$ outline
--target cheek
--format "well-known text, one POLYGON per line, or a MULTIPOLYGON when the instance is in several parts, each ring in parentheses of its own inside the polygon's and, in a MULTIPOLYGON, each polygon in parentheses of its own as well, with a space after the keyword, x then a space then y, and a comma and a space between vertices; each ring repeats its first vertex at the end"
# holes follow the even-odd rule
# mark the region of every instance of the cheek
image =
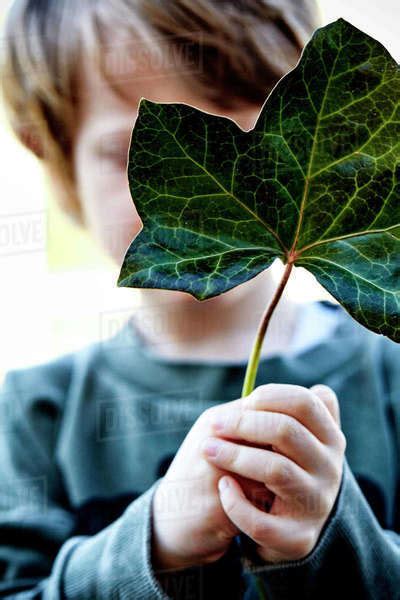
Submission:
POLYGON ((126 172, 125 168, 112 166, 105 164, 82 161, 78 170, 78 187, 85 221, 90 232, 105 250, 109 256, 113 258, 119 266, 122 263, 125 253, 132 240, 140 231, 142 223, 130 195, 126 172))

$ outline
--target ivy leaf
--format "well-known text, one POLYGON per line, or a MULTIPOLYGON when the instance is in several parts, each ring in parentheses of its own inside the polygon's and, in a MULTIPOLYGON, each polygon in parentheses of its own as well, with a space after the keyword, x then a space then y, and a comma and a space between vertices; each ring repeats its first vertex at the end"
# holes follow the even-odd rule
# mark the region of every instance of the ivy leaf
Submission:
POLYGON ((368 328, 400 343, 400 68, 382 45, 344 20, 340 20, 316 31, 306 48, 297 67, 279 82, 266 101, 253 131, 245 132, 229 119, 211 115, 184 104, 159 104, 142 100, 131 143, 128 173, 132 196, 143 222, 143 228, 127 251, 118 282, 118 286, 156 288, 185 291, 202 300, 221 294, 250 279, 270 266, 276 258, 307 268, 354 318, 368 328))

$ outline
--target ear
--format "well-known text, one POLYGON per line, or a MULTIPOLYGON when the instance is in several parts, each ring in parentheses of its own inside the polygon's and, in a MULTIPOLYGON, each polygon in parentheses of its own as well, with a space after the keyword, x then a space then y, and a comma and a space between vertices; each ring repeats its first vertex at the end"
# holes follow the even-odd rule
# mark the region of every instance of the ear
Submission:
POLYGON ((31 124, 25 123, 18 127, 16 133, 21 143, 41 161, 50 186, 60 207, 76 224, 83 225, 83 218, 81 212, 81 208, 76 188, 71 181, 63 178, 53 161, 48 159, 46 155, 48 151, 45 144, 45 140, 39 135, 35 126, 31 124))
POLYGON ((17 135, 22 144, 29 150, 39 159, 43 159, 45 154, 42 140, 40 138, 37 131, 33 125, 24 124, 17 129, 17 135))

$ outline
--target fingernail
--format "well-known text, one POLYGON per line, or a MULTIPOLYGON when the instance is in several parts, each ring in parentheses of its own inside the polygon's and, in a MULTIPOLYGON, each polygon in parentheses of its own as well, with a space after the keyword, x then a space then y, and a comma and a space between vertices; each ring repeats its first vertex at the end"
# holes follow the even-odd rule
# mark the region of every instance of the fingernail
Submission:
POLYGON ((205 453, 206 454, 210 457, 215 457, 217 454, 221 445, 219 441, 213 438, 208 438, 205 442, 203 446, 203 449, 205 453))
POLYGON ((228 478, 224 477, 223 477, 219 480, 218 485, 218 487, 220 492, 224 492, 229 486, 229 482, 228 478))

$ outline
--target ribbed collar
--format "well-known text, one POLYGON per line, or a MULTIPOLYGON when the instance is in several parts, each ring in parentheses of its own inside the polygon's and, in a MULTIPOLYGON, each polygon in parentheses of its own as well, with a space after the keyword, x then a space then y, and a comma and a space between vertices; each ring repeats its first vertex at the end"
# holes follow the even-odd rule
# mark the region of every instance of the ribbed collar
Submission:
MULTIPOLYGON (((228 385, 233 388, 235 394, 245 375, 247 360, 239 362, 220 361, 217 363, 203 360, 195 361, 175 360, 158 355, 152 352, 135 330, 129 320, 114 337, 101 345, 109 366, 119 372, 121 376, 134 383, 154 392, 169 389, 177 384, 191 388, 199 381, 207 379, 210 397, 221 392, 221 385, 228 385)), ((288 352, 263 357, 260 361, 256 385, 272 381, 279 383, 294 383, 308 387, 314 384, 316 380, 322 380, 334 370, 339 369, 354 357, 362 348, 364 328, 360 326, 338 305, 324 301, 319 301, 318 306, 329 314, 329 319, 321 321, 321 327, 327 326, 326 335, 322 335, 316 343, 308 343, 303 349, 299 341, 298 351, 289 348, 288 352)), ((302 326, 307 327, 305 319, 302 326)))

